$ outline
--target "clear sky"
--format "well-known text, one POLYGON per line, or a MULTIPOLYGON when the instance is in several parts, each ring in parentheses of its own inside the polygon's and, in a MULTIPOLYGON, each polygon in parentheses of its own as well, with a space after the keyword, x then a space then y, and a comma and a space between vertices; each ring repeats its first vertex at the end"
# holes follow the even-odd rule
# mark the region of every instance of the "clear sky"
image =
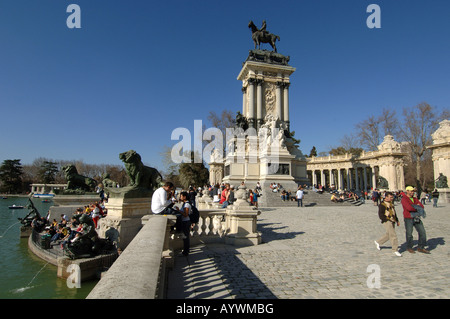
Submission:
POLYGON ((236 79, 253 44, 248 23, 252 19, 258 27, 266 20, 268 32, 279 35, 278 52, 291 57, 290 64, 298 70, 291 76, 290 99, 291 128, 301 141, 300 148, 307 155, 314 145, 319 152, 328 151, 330 146, 337 146, 344 135, 352 132, 355 124, 385 108, 394 108, 400 113, 403 107, 411 107, 425 101, 441 110, 450 106, 450 0, 408 0, 388 1, 374 0, 220 1, 214 0, 134 1, 116 0, 0 0, 0 103, 1 109, 0 142, 0 161, 7 159, 21 159, 23 164, 30 164, 37 156, 58 160, 83 160, 87 163, 122 164, 117 155, 132 148, 141 153, 144 163, 159 168, 163 167, 160 154, 164 146, 172 146, 171 133, 175 128, 184 127, 193 132, 194 120, 202 120, 208 128, 207 116, 210 109, 219 113, 223 110, 242 111, 241 82, 236 79), (66 7, 73 2, 81 7, 81 29, 68 29, 66 7), (366 24, 368 4, 377 3, 381 9, 381 29, 369 29, 366 24))

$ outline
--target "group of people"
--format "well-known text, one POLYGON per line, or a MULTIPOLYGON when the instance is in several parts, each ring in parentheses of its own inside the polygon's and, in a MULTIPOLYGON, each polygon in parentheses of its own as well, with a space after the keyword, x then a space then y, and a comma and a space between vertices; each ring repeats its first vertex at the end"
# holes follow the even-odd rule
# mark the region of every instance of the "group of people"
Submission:
POLYGON ((367 193, 362 192, 358 194, 357 192, 349 191, 342 191, 340 192, 336 191, 332 191, 330 200, 335 203, 341 203, 345 201, 347 199, 352 199, 355 201, 361 201, 364 203, 367 196, 367 193))
MULTIPOLYGON (((425 248, 427 239, 426 238, 426 233, 422 218, 426 218, 426 214, 423 203, 415 196, 417 190, 413 187, 409 185, 406 189, 406 193, 400 192, 406 235, 406 250, 410 253, 415 253, 413 246, 413 228, 418 232, 418 246, 417 251, 422 253, 429 254, 430 252, 425 248)), ((391 192, 385 192, 383 201, 378 206, 378 214, 382 224, 385 229, 385 234, 375 241, 376 248, 381 251, 381 245, 389 240, 391 242, 393 253, 397 256, 402 256, 398 249, 398 239, 395 230, 395 225, 400 226, 400 222, 395 210, 394 201, 395 195, 391 192)))
POLYGON ((272 192, 282 192, 283 188, 281 184, 279 183, 271 183, 270 186, 269 186, 272 192))
POLYGON ((297 201, 297 206, 299 207, 303 207, 304 189, 301 185, 297 190, 295 194, 292 193, 291 190, 287 190, 283 189, 281 192, 281 200, 284 201, 297 201))
POLYGON ((41 217, 42 218, 35 217, 31 225, 38 233, 45 231, 43 235, 50 238, 50 243, 55 243, 59 241, 61 244, 61 248, 64 248, 69 242, 74 243, 83 231, 83 224, 80 220, 81 216, 85 215, 91 219, 95 225, 95 229, 99 228, 98 221, 99 219, 106 216, 107 210, 104 205, 103 200, 83 207, 78 207, 70 219, 64 214, 60 214, 60 220, 53 219, 53 221, 49 220, 50 215, 47 215, 47 218, 41 217))
POLYGON ((184 256, 188 256, 190 251, 190 233, 192 225, 190 216, 193 212, 192 206, 195 206, 195 199, 196 193, 194 187, 190 188, 189 192, 183 191, 177 195, 175 192, 175 188, 173 182, 166 182, 163 186, 157 189, 152 195, 151 208, 153 214, 166 215, 177 215, 177 220, 175 226, 173 227, 173 231, 180 234, 183 241, 183 249, 182 253, 184 256), (181 205, 181 207, 175 206, 178 201, 181 205))
MULTIPOLYGON (((205 186, 203 191, 207 191, 212 198, 213 196, 213 203, 217 203, 221 204, 221 208, 225 208, 229 205, 232 205, 236 200, 235 194, 236 190, 234 185, 230 185, 229 183, 221 183, 223 184, 218 184, 211 186, 205 186)), ((248 197, 250 205, 258 209, 258 199, 262 194, 262 187, 258 181, 256 185, 253 189, 248 189, 248 197)), ((246 184, 243 181, 241 184, 242 185, 246 184)))

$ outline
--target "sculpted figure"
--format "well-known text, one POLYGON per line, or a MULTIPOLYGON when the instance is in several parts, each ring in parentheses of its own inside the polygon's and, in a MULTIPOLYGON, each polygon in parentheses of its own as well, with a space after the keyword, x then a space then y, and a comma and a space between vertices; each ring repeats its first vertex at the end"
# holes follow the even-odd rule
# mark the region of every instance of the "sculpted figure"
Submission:
POLYGON ((384 189, 388 189, 389 187, 388 182, 384 177, 380 176, 379 175, 377 182, 378 187, 384 189))
POLYGON ((272 47, 275 53, 276 51, 277 53, 276 43, 275 45, 276 40, 280 41, 280 37, 277 35, 275 35, 266 31, 266 21, 263 22, 263 26, 259 29, 257 28, 253 22, 254 21, 250 21, 248 25, 249 28, 251 28, 252 34, 252 39, 255 45, 255 50, 257 46, 259 48, 260 48, 260 44, 263 43, 269 43, 272 47))
POLYGON ((439 177, 437 179, 435 183, 437 189, 438 188, 448 188, 448 182, 447 178, 443 173, 439 173, 439 177))
POLYGON ((120 154, 119 158, 124 162, 127 173, 130 179, 130 183, 128 186, 143 188, 147 189, 156 190, 159 186, 162 181, 162 177, 160 173, 154 168, 146 166, 142 163, 141 156, 133 150, 128 151, 120 154))
POLYGON ((104 187, 117 187, 117 182, 114 181, 110 179, 110 174, 106 173, 102 175, 102 183, 104 187))
POLYGON ((238 110, 236 117, 236 127, 241 128, 245 131, 246 130, 248 129, 249 125, 247 120, 238 110))
POLYGON ((93 191, 97 183, 94 179, 80 175, 77 171, 76 167, 74 165, 70 164, 71 165, 64 166, 62 169, 64 173, 66 181, 67 181, 67 189, 72 190, 80 189, 86 191, 93 191))

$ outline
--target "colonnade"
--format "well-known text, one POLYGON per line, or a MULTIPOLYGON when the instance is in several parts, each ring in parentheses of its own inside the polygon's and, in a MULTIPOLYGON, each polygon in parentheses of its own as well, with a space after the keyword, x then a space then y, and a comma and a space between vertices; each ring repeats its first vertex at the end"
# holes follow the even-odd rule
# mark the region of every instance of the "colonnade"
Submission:
POLYGON ((355 190, 359 191, 366 190, 377 187, 377 182, 378 167, 362 166, 358 166, 354 167, 325 169, 315 169, 307 171, 309 176, 310 176, 312 185, 321 185, 329 187, 333 187, 340 190, 355 190))
POLYGON ((55 188, 56 189, 63 190, 67 187, 67 184, 40 184, 35 183, 31 184, 31 193, 37 194, 36 193, 40 194, 49 193, 54 193, 55 188))

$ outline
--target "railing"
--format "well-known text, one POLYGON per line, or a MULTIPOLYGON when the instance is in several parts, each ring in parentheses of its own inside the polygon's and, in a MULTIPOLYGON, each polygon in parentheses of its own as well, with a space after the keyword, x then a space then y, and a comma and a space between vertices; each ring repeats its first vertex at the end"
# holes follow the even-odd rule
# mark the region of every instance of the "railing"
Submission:
MULTIPOLYGON (((118 258, 87 297, 89 299, 125 299, 129 298, 146 299, 165 298, 167 286, 167 272, 173 267, 174 259, 174 251, 182 247, 183 240, 171 235, 171 227, 176 223, 176 217, 172 215, 165 216, 155 215, 147 215, 142 218, 143 227, 118 258)), ((235 207, 228 210, 220 208, 215 204, 206 205, 209 209, 199 208, 200 216, 199 223, 194 226, 191 232, 190 246, 202 243, 218 242, 238 246, 260 244, 260 235, 256 230, 256 218, 259 213, 243 204, 244 200, 238 200, 235 207)), ((200 200, 198 206, 206 203, 200 200)))
POLYGON ((168 218, 163 216, 150 216, 147 222, 114 263, 90 293, 86 299, 148 299, 163 298, 166 274, 165 260, 162 258, 165 246, 165 242, 167 231, 167 222, 168 218))
POLYGON ((200 211, 200 218, 199 223, 195 225, 193 230, 190 234, 194 237, 201 237, 222 236, 225 229, 225 217, 226 213, 224 209, 223 211, 200 211))

